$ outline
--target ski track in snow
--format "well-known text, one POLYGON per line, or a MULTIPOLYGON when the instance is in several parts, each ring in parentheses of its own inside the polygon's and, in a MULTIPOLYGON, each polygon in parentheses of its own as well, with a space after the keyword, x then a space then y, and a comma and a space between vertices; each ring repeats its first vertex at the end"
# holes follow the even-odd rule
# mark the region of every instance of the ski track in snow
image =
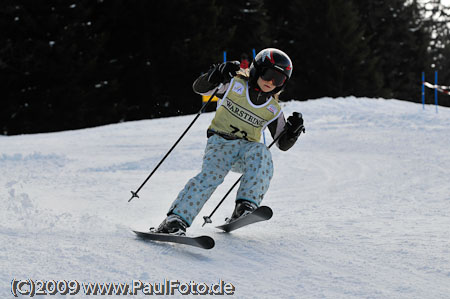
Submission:
POLYGON ((136 190, 194 117, 189 116, 131 122, 75 131, 6 137, 0 135, 0 222, 1 298, 11 298, 10 283, 12 279, 59 280, 77 280, 81 282, 130 282, 137 279, 158 284, 166 279, 211 284, 222 280, 235 285, 235 298, 450 298, 450 109, 441 107, 436 115, 434 107, 399 101, 348 97, 336 99, 325 98, 306 102, 283 103, 286 116, 297 110, 303 113, 307 132, 293 148, 285 153, 273 147, 275 174, 263 204, 272 207, 274 215, 270 221, 243 228, 230 234, 222 233, 214 229, 232 212, 234 191, 213 217, 213 223, 202 228, 202 216, 208 215, 239 175, 231 173, 205 206, 188 232, 193 235, 210 234, 216 241, 216 247, 208 251, 186 246, 146 242, 136 238, 131 229, 145 230, 160 223, 170 205, 189 178, 199 172, 206 140, 205 131, 214 114, 204 114, 133 201, 129 204, 130 190, 136 190))

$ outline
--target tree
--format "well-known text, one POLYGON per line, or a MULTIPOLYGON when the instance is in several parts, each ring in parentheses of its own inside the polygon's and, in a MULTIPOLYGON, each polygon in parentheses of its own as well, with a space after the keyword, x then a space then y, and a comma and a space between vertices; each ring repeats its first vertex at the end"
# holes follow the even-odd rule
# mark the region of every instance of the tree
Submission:
POLYGON ((266 1, 270 15, 270 20, 274 45, 283 49, 291 56, 294 66, 293 78, 290 83, 290 87, 284 98, 308 99, 326 96, 336 97, 350 95, 360 96, 364 95, 371 96, 378 94, 381 84, 382 73, 377 69, 377 59, 372 55, 364 29, 359 19, 358 12, 350 1, 338 0, 322 0, 318 1, 306 0, 301 2, 295 1, 286 1, 282 10, 271 1, 266 1))
POLYGON ((420 85, 420 74, 426 65, 427 55, 427 47, 429 43, 430 33, 420 25, 421 19, 418 9, 417 3, 404 0, 387 0, 383 1, 359 0, 354 2, 358 7, 362 20, 366 25, 366 35, 369 39, 369 43, 373 55, 378 56, 384 77, 383 87, 384 91, 382 97, 403 99, 418 102, 419 98, 417 90, 420 85))
POLYGON ((80 0, 73 4, 59 1, 9 1, 0 7, 0 42, 0 80, 9 86, 2 90, 0 125, 4 134, 43 132, 90 127, 114 122, 195 112, 200 106, 199 97, 192 92, 191 84, 200 73, 207 68, 224 46, 225 40, 216 33, 224 30, 218 19, 220 10, 213 1, 188 0, 180 1, 98 1, 80 0))
MULTIPOLYGON (((450 6, 446 6, 441 3, 441 0, 427 0, 420 7, 420 11, 421 19, 420 26, 430 33, 431 39, 428 49, 428 56, 424 71, 426 74, 426 80, 434 82, 434 72, 438 70, 438 84, 441 85, 450 86, 450 70, 447 65, 450 65, 450 6)), ((439 105, 450 106, 450 96, 446 95, 439 96, 439 105)), ((430 89, 426 89, 426 99, 430 99, 427 103, 434 103, 434 90, 430 89)))
POLYGON ((223 25, 224 31, 216 33, 225 39, 223 41, 224 48, 227 52, 227 60, 239 60, 242 54, 246 54, 251 59, 252 49, 258 51, 266 46, 270 39, 267 30, 267 17, 263 0, 252 0, 246 1, 230 0, 228 1, 220 1, 220 7, 219 22, 223 25))

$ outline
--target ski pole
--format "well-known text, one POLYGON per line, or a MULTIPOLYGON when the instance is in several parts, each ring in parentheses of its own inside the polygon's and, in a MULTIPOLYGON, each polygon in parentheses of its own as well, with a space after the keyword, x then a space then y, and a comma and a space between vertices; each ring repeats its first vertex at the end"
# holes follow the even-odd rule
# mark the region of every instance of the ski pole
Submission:
POLYGON ((219 89, 223 86, 222 82, 216 89, 209 99, 202 107, 199 111, 194 119, 178 139, 175 143, 166 154, 153 170, 141 185, 136 191, 131 191, 132 195, 130 199, 127 201, 130 202, 135 197, 139 198, 138 193, 147 182, 152 176, 160 166, 173 150, 189 130, 206 108, 206 107, 211 101, 217 93, 219 89))
MULTIPOLYGON (((226 198, 240 181, 242 179, 243 175, 241 175, 241 176, 233 185, 224 196, 209 216, 204 216, 204 222, 202 226, 202 227, 207 223, 212 223, 212 222, 211 218, 216 211, 220 206, 226 198)), ((268 147, 269 149, 274 144, 285 134, 286 134, 287 130, 285 130, 278 136, 274 139, 268 147)), ((300 126, 294 133, 295 134, 300 130, 303 132, 305 132, 304 126, 300 126)))

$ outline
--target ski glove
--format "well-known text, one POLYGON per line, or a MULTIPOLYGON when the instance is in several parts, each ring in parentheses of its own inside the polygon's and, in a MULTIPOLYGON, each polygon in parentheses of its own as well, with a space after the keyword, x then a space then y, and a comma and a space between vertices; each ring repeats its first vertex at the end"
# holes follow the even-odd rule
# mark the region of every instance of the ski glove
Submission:
POLYGON ((302 114, 298 112, 294 112, 291 116, 288 117, 286 127, 287 127, 287 131, 286 133, 288 138, 298 137, 302 132, 305 133, 305 129, 303 125, 304 121, 303 122, 302 114))
POLYGON ((219 64, 213 64, 208 72, 207 80, 212 84, 219 85, 217 84, 228 82, 235 76, 237 72, 240 68, 240 62, 236 61, 229 61, 231 62, 226 62, 219 64))

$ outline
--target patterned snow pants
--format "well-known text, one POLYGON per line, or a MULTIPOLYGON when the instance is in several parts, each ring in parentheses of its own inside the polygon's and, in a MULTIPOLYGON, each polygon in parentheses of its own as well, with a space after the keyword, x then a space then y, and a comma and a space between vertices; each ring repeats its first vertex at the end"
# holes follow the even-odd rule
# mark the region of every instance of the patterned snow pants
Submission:
POLYGON ((202 169, 200 173, 188 181, 184 188, 170 207, 168 214, 173 213, 179 215, 190 225, 217 187, 223 182, 225 177, 229 171, 237 172, 243 174, 237 194, 236 200, 244 199, 252 202, 259 206, 268 188, 273 175, 273 166, 271 154, 268 148, 262 143, 248 141, 240 139, 234 140, 227 140, 217 135, 212 135, 208 140, 203 159, 202 169))

